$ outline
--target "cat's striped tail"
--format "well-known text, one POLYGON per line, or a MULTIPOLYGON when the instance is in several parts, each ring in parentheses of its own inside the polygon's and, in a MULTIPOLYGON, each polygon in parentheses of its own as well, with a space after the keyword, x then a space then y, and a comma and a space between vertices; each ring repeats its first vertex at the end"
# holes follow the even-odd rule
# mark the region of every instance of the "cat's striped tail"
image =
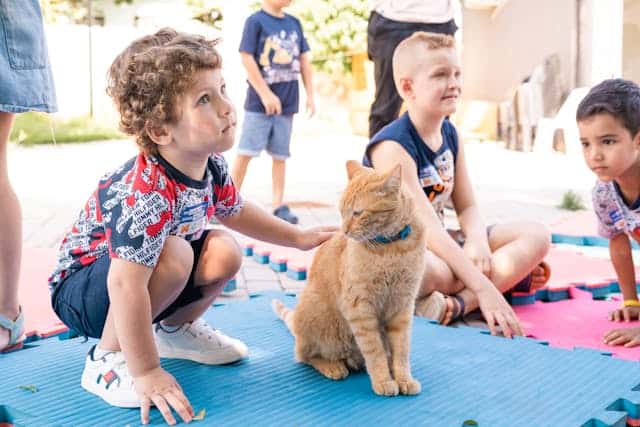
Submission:
POLYGON ((277 316, 282 320, 283 320, 290 332, 294 332, 292 328, 294 310, 287 307, 279 300, 273 299, 271 304, 274 311, 277 316))

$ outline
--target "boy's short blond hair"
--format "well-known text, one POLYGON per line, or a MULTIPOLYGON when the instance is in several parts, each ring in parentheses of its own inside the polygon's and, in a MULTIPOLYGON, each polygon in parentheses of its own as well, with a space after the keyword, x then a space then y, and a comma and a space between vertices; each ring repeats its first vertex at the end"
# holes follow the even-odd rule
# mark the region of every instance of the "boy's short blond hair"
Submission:
POLYGON ((455 49, 456 46, 454 37, 443 34, 418 31, 413 34, 399 43, 394 52, 392 60, 393 73, 396 86, 399 92, 399 80, 403 78, 412 77, 415 73, 416 69, 420 67, 425 52, 441 49, 455 49))
POLYGON ((157 154, 157 146, 148 135, 147 128, 156 128, 167 123, 174 123, 180 116, 177 106, 180 97, 193 83, 193 76, 197 71, 208 68, 212 69, 221 68, 221 58, 215 47, 219 40, 208 40, 201 36, 179 33, 169 28, 164 28, 154 34, 140 38, 131 43, 114 61, 108 71, 107 95, 111 96, 120 115, 120 129, 127 134, 134 136, 141 150, 147 154, 157 154))

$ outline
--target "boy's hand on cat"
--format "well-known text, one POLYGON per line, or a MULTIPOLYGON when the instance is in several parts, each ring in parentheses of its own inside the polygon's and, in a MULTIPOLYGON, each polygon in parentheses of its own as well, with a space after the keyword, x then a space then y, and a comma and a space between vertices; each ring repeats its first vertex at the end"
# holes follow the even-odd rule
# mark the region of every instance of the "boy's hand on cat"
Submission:
POLYGON ((636 307, 630 306, 632 307, 626 307, 619 309, 617 309, 609 313, 609 320, 619 322, 623 320, 627 322, 638 319, 640 318, 640 307, 636 307))
POLYGON ((519 321, 515 313, 510 305, 506 301, 500 292, 491 284, 484 287, 477 295, 479 305, 492 335, 497 335, 496 324, 500 327, 504 336, 510 339, 514 335, 523 335, 522 329, 519 321))
POLYGON ((491 252, 487 242, 479 242, 467 241, 464 245, 463 249, 467 256, 471 259, 474 264, 486 277, 490 278, 491 276, 493 267, 492 262, 491 252))
POLYGON ((160 367, 157 367, 142 375, 135 377, 134 382, 136 391, 141 400, 141 420, 142 424, 149 424, 149 412, 152 404, 156 406, 161 413, 168 425, 175 425, 176 421, 172 413, 171 408, 173 408, 180 416, 184 422, 188 423, 192 421, 194 414, 193 409, 180 386, 172 375, 160 367))
POLYGON ((272 91, 270 91, 260 98, 263 105, 265 109, 265 113, 268 115, 272 115, 274 114, 278 115, 282 113, 282 108, 280 100, 272 91))
POLYGON ((316 227, 305 230, 301 230, 296 241, 295 247, 302 250, 306 250, 313 249, 332 237, 339 228, 335 226, 324 226, 320 227, 316 227))
POLYGON ((623 329, 615 329, 610 331, 606 333, 603 339, 604 343, 611 346, 618 345, 624 345, 624 347, 634 347, 640 345, 640 328, 625 328, 623 329))

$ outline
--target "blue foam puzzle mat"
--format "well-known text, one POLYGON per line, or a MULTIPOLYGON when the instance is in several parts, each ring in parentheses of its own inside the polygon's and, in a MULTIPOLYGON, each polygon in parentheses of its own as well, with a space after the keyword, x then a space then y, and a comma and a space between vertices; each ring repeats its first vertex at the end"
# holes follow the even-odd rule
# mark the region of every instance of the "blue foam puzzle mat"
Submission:
POLYGON ((287 265, 286 261, 275 261, 271 260, 269 263, 270 268, 274 271, 277 272, 283 272, 287 271, 287 265))
MULTIPOLYGON (((593 236, 589 235, 585 236, 564 234, 558 233, 552 233, 551 240, 552 243, 568 244, 582 246, 588 246, 609 247, 609 240, 605 238, 598 236, 593 236)), ((632 240, 631 245, 633 249, 640 249, 640 245, 636 242, 632 240)))
MULTIPOLYGON (((206 417, 194 426, 232 425, 281 426, 329 426, 414 425, 459 427, 467 420, 475 420, 480 427, 557 426, 624 426, 626 415, 640 419, 640 393, 633 390, 640 382, 640 364, 608 357, 593 351, 555 349, 526 338, 511 340, 490 336, 478 329, 443 327, 417 317, 414 322, 411 357, 414 375, 422 384, 422 393, 416 396, 382 397, 374 395, 366 373, 353 373, 345 380, 333 381, 323 377, 310 367, 295 363, 293 357, 293 338, 271 311, 270 302, 274 295, 292 307, 296 298, 280 293, 255 296, 248 301, 214 306, 204 316, 212 325, 246 342, 251 350, 248 360, 229 366, 205 366, 181 360, 163 360, 162 365, 178 379, 196 412, 206 408, 206 417)), ((17 426, 136 426, 139 422, 139 410, 111 407, 78 386, 85 355, 95 341, 48 339, 25 345, 26 349, 0 356, 0 412, 17 426), (20 385, 34 385, 39 389, 35 393, 22 389, 20 385)), ((163 425, 160 414, 153 410, 151 425, 163 425)))
POLYGON ((305 270, 297 270, 289 268, 286 271, 286 276, 292 279, 300 281, 303 281, 307 279, 307 271, 305 270))
POLYGON ((254 252, 252 256, 255 261, 261 264, 268 264, 269 262, 269 255, 256 252, 254 252))

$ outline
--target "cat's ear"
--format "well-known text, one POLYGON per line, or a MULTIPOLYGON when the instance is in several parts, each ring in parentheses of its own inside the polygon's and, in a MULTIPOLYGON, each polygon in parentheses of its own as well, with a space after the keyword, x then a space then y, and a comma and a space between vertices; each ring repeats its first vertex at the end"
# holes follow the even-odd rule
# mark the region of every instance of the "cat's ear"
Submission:
POLYGON ((359 162, 352 160, 348 160, 346 163, 346 167, 347 171, 348 179, 352 179, 355 174, 359 171, 363 169, 363 168, 359 163, 359 162))
POLYGON ((401 164, 399 163, 390 170, 390 171, 386 173, 385 180, 383 184, 384 188, 392 190, 397 190, 400 186, 402 178, 402 171, 401 164))

